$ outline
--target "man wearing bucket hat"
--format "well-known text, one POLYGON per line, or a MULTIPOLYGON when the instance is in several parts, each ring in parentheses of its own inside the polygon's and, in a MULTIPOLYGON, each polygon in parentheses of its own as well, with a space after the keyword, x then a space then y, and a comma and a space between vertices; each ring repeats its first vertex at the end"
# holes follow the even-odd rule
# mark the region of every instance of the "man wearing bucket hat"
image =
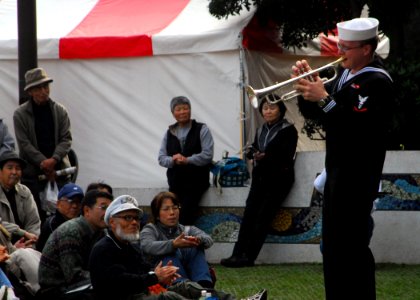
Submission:
MULTIPOLYGON (((376 299, 375 280, 375 261, 369 246, 369 235, 371 231, 371 213, 380 182, 386 151, 386 138, 392 116, 392 110, 395 99, 392 81, 381 60, 375 53, 378 42, 377 36, 379 21, 374 18, 358 18, 338 23, 338 53, 345 60, 341 63, 342 69, 335 80, 324 85, 318 75, 313 82, 306 79, 300 79, 295 87, 302 95, 299 100, 299 107, 304 116, 314 115, 323 120, 326 133, 326 181, 324 189, 323 218, 322 229, 324 277, 326 299, 376 299)), ((294 76, 298 75, 298 69, 311 70, 306 61, 298 61, 292 70, 294 76)))
POLYGON ((20 183, 22 171, 27 164, 25 160, 21 159, 14 150, 3 153, 0 157, 0 216, 2 223, 7 230, 11 233, 14 238, 23 238, 29 241, 36 242, 40 233, 40 226, 41 222, 38 213, 36 205, 30 190, 24 185, 20 183))
MULTIPOLYGON (((32 192, 43 220, 45 219, 45 213, 41 208, 39 193, 43 190, 47 181, 41 182, 37 179, 39 175, 46 175, 49 181, 55 180, 56 170, 63 169, 71 166, 67 155, 71 147, 72 139, 70 121, 66 108, 62 105, 54 101, 49 97, 50 91, 50 83, 53 81, 42 68, 35 68, 26 72, 25 77, 26 84, 24 90, 29 94, 30 99, 18 107, 14 113, 14 128, 20 156, 29 163, 23 174, 22 178, 22 182, 29 187, 32 192)), ((60 177, 57 183, 59 188, 69 181, 69 177, 60 177)))
MULTIPOLYGON (((178 268, 169 263, 164 267, 161 262, 154 268, 143 256, 139 243, 140 219, 143 213, 138 207, 137 199, 129 195, 123 195, 116 198, 108 208, 105 214, 105 220, 109 229, 107 235, 95 244, 90 256, 89 265, 94 292, 98 299, 141 300, 179 300, 198 299, 203 289, 197 282, 185 281, 173 284, 174 279, 179 278, 177 272, 178 268), (160 282, 163 286, 157 286, 160 282), (167 289, 162 287, 167 285, 167 289)), ((222 300, 235 300, 232 295, 210 289, 213 295, 222 300)), ((267 292, 264 288, 257 294, 245 299, 254 300, 267 300, 267 292)))

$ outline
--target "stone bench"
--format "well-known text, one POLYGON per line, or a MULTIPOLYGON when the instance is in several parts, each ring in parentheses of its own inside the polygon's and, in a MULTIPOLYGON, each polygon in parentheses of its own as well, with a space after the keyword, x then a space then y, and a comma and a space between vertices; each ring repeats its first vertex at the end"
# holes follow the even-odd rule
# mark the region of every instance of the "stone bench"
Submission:
MULTIPOLYGON (((420 208, 420 152, 401 151, 387 153, 387 157, 382 184, 383 191, 389 193, 382 195, 374 213, 375 229, 371 244, 377 262, 408 263, 416 264, 420 262, 420 237, 416 234, 420 228, 419 212, 420 208)), ((292 190, 278 214, 272 225, 272 230, 265 243, 256 263, 282 263, 321 262, 322 258, 319 249, 319 245, 321 229, 321 210, 322 196, 315 192, 313 188, 313 180, 323 167, 324 152, 304 152, 298 154, 296 161, 296 181, 292 190)), ((222 193, 216 188, 211 187, 205 195, 201 204, 201 215, 196 224, 200 228, 211 234, 216 244, 207 251, 208 262, 218 263, 221 258, 230 256, 234 244, 236 240, 249 188, 245 187, 237 188, 223 188, 222 193)), ((129 189, 115 188, 115 195, 128 193, 136 197, 145 211, 150 212, 149 206, 152 198, 159 192, 168 188, 158 188, 129 189)))

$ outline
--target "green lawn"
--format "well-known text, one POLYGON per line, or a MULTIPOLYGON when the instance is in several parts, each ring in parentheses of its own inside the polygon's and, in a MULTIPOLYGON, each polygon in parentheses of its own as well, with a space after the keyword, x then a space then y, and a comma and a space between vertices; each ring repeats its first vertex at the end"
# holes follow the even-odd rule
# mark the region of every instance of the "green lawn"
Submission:
MULTIPOLYGON (((264 287, 268 290, 269 300, 314 300, 323 299, 324 295, 322 268, 322 264, 282 264, 280 265, 261 265, 253 267, 236 269, 215 265, 217 277, 216 288, 228 292, 235 294, 239 298, 245 297, 253 294, 264 287)), ((420 300, 420 265, 378 264, 376 276, 377 286, 377 300, 420 300)))

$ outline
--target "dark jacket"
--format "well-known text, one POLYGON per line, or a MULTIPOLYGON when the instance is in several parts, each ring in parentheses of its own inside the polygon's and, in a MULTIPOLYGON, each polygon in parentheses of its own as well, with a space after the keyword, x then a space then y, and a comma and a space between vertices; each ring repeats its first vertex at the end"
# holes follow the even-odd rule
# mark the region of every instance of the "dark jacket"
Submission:
POLYGON ((252 171, 252 180, 251 184, 255 187, 257 184, 265 188, 276 189, 280 186, 290 189, 291 185, 294 181, 294 161, 298 137, 296 128, 285 119, 284 118, 269 128, 267 123, 257 130, 253 145, 253 151, 248 153, 247 157, 252 159, 252 153, 256 151, 264 152, 265 156, 261 160, 257 161, 252 171))
POLYGON ((47 218, 43 224, 41 228, 41 232, 37 241, 36 245, 36 249, 41 252, 45 245, 48 239, 52 232, 67 220, 57 209, 56 213, 47 218))
POLYGON ((91 280, 96 296, 100 299, 108 299, 119 300, 125 299, 130 295, 142 293, 148 294, 148 287, 157 284, 158 280, 156 275, 147 273, 153 269, 151 265, 143 259, 143 256, 138 244, 124 244, 118 241, 110 230, 108 234, 95 244, 90 256, 89 265, 91 280))

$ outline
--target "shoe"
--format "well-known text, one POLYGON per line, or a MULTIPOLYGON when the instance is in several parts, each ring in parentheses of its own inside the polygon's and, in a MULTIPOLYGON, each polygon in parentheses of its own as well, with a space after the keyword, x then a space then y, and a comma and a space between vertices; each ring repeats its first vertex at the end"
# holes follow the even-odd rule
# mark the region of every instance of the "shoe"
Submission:
POLYGON ((264 289, 260 291, 256 294, 252 296, 246 298, 240 299, 243 300, 267 300, 267 295, 268 293, 266 289, 264 289))
POLYGON ((232 255, 231 257, 223 259, 220 262, 220 264, 226 267, 237 268, 245 267, 249 267, 254 266, 254 261, 249 260, 245 255, 239 256, 232 255))

